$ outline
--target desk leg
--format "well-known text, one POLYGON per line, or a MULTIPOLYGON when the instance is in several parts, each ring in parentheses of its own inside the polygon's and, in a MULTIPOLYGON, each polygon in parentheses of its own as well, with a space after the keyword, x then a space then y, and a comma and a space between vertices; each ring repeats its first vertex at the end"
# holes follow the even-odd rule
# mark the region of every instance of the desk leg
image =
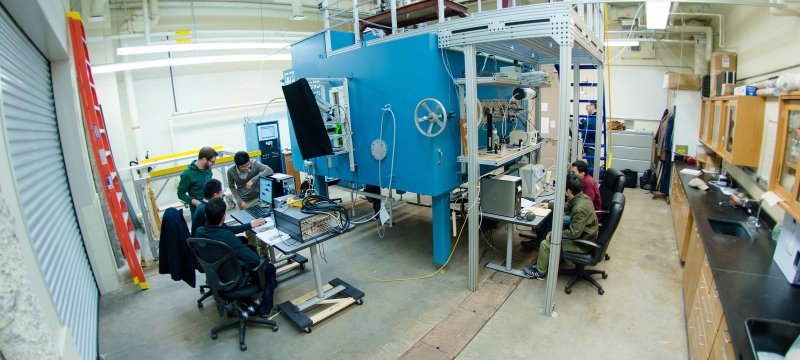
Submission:
POLYGON ((316 244, 310 248, 312 266, 313 268, 313 272, 317 295, 318 298, 324 298, 324 294, 325 292, 323 288, 323 284, 320 271, 318 264, 319 264, 318 244, 316 244))
POLYGON ((506 257, 504 265, 497 264, 493 263, 488 263, 484 266, 487 268, 507 273, 513 275, 527 278, 523 271, 512 268, 513 242, 513 224, 509 223, 506 223, 507 235, 506 257))
POLYGON ((506 224, 507 236, 507 244, 506 251, 507 249, 506 258, 506 270, 508 271, 512 270, 512 254, 513 232, 513 226, 510 222, 506 224))
POLYGON ((282 313, 304 331, 310 334, 312 326, 332 315, 346 308, 353 303, 362 304, 364 293, 339 279, 333 279, 325 285, 322 281, 319 266, 318 244, 310 247, 315 286, 316 290, 290 301, 279 304, 282 313))

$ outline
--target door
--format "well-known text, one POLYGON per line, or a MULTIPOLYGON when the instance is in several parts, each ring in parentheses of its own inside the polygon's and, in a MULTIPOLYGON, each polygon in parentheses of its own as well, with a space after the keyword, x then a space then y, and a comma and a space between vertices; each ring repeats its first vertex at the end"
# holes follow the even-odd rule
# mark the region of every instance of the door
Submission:
POLYGON ((735 132, 736 116, 737 103, 734 101, 729 101, 727 105, 726 112, 726 133, 724 137, 724 151, 730 155, 734 154, 733 153, 734 139, 735 132))
POLYGON ((13 178, 19 195, 21 211, 26 229, 60 321, 69 332, 86 359, 96 358, 97 348, 97 321, 98 291, 81 235, 67 178, 55 110, 49 62, 0 6, 0 99, 2 111, 0 122, 7 142, 0 147, 6 149, 11 162, 12 174, 2 174, 13 178))

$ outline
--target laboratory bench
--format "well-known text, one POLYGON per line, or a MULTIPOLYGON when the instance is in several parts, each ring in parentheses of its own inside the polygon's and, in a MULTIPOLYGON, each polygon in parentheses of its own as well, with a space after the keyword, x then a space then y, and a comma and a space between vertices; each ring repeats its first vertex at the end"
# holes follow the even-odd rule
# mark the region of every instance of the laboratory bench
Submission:
MULTIPOLYGON (((719 187, 711 185, 704 191, 687 185, 695 176, 679 173, 684 168, 697 169, 679 162, 674 165, 671 192, 669 196, 674 216, 684 218, 676 222, 676 238, 684 265, 683 283, 689 350, 692 359, 753 359, 754 355, 746 330, 746 321, 751 318, 778 319, 800 324, 800 286, 791 286, 772 258, 776 243, 771 237, 770 225, 761 220, 761 227, 756 229, 750 225, 745 226, 748 236, 725 235, 713 229, 709 219, 718 219, 728 223, 746 224, 748 215, 744 210, 730 206, 730 197, 722 193, 719 187)), ((699 177, 707 183, 718 178, 714 175, 703 173, 699 177)))

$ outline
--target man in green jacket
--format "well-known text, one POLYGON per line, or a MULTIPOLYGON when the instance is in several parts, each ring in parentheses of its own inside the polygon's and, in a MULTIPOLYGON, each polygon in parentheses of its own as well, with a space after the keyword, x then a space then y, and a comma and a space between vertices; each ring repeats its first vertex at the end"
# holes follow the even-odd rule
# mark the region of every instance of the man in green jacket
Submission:
POLYGON ((198 154, 198 159, 189 164, 185 170, 181 174, 177 190, 177 195, 180 200, 188 204, 193 217, 197 206, 201 203, 204 198, 203 189, 206 182, 212 178, 212 173, 211 168, 219 155, 217 151, 210 147, 202 147, 198 154))
MULTIPOLYGON (((571 218, 567 227, 563 230, 562 235, 561 249, 569 252, 588 253, 588 250, 569 240, 581 239, 593 241, 597 238, 599 231, 597 219, 592 201, 587 195, 582 192, 583 188, 583 182, 575 175, 571 173, 567 176, 566 187, 566 192, 567 202, 565 206, 565 214, 569 214, 571 218)), ((542 280, 547 276, 550 251, 551 233, 548 233, 546 239, 541 243, 536 263, 524 269, 525 274, 530 277, 536 279, 542 280)), ((552 209, 552 202, 548 206, 552 209)))

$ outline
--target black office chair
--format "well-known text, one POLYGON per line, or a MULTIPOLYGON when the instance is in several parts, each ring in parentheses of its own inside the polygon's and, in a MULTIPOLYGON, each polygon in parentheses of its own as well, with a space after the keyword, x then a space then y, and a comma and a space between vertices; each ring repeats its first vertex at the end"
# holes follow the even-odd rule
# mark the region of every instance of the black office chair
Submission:
MULTIPOLYGON (((621 193, 624 191, 626 180, 626 176, 619 169, 610 168, 605 171, 599 187, 601 198, 601 203, 602 209, 597 211, 598 221, 600 222, 600 226, 602 227, 609 211, 613 195, 617 193, 621 193)), ((605 260, 609 260, 611 255, 607 254, 605 256, 605 260)))
MULTIPOLYGON (((273 332, 278 331, 278 327, 275 321, 253 316, 256 310, 246 302, 252 300, 260 291, 259 286, 249 279, 249 274, 242 271, 241 266, 232 248, 226 244, 219 241, 200 238, 190 238, 188 242, 198 261, 205 271, 207 284, 211 287, 211 292, 215 298, 220 316, 224 312, 231 316, 237 316, 235 320, 228 321, 215 327, 211 331, 211 338, 216 339, 219 332, 238 326, 239 330, 240 351, 244 351, 248 348, 245 343, 246 325, 252 323, 271 326, 273 332)), ((255 272, 269 262, 263 258, 261 263, 249 272, 255 272)))
POLYGON ((603 227, 601 227, 597 239, 593 241, 587 240, 563 240, 566 241, 573 241, 585 247, 590 247, 591 251, 585 254, 579 253, 562 251, 561 258, 575 264, 575 269, 567 269, 559 270, 559 274, 572 275, 565 289, 566 294, 570 294, 575 283, 580 280, 585 280, 593 284, 598 290, 598 294, 603 295, 604 291, 602 287, 591 275, 596 274, 600 274, 604 280, 608 277, 607 273, 602 270, 586 270, 584 266, 594 266, 603 259, 612 237, 620 222, 624 210, 625 200, 623 193, 616 193, 609 202, 610 206, 606 221, 603 227))

